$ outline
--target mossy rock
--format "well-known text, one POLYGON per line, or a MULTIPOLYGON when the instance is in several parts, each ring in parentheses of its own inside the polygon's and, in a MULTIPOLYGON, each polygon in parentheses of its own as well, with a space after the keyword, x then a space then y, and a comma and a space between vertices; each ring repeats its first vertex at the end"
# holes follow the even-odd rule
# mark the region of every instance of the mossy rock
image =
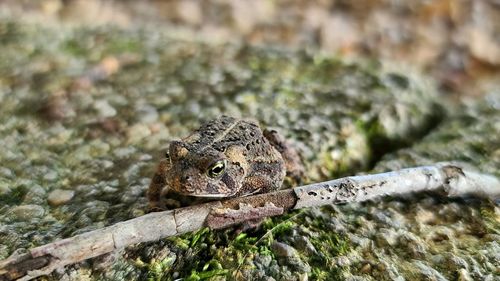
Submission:
MULTIPOLYGON (((185 136, 203 120, 222 114, 255 118, 264 126, 276 127, 300 149, 307 169, 308 181, 315 181, 369 170, 383 155, 414 143, 436 126, 443 117, 440 97, 430 81, 410 72, 401 72, 386 64, 375 61, 353 61, 308 51, 217 44, 170 38, 167 33, 149 29, 126 30, 112 27, 88 28, 53 27, 23 23, 3 18, 0 22, 0 138, 2 166, 0 173, 0 258, 5 258, 16 249, 33 247, 142 215, 146 208, 145 193, 155 166, 169 140, 185 136), (73 190, 74 194, 65 204, 49 205, 47 199, 53 190, 73 190), (13 211, 20 206, 26 210, 43 210, 43 216, 19 216, 13 211)), ((307 276, 320 280, 342 279, 356 272, 355 248, 346 221, 355 220, 359 226, 363 222, 362 211, 332 207, 305 211, 267 220, 261 229, 236 236, 231 230, 213 232, 208 230, 143 245, 136 245, 113 255, 91 260, 65 269, 65 273, 54 273, 49 280, 77 278, 125 280, 148 278, 152 280, 184 278, 188 280, 248 278, 263 280, 268 276, 278 279, 291 280, 307 276), (277 240, 295 248, 278 257, 272 246, 277 240)))

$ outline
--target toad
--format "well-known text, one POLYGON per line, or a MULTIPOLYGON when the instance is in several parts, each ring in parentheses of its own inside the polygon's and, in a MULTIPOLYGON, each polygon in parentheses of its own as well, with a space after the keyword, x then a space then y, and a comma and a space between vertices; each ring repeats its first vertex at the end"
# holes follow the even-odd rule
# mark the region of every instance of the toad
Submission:
POLYGON ((152 179, 148 192, 148 196, 151 210, 164 210, 164 205, 161 200, 168 194, 175 193, 183 196, 213 199, 219 199, 244 196, 278 190, 282 186, 285 176, 289 176, 292 180, 299 181, 303 173, 301 161, 298 153, 276 130, 262 130, 256 121, 222 116, 216 119, 203 123, 200 128, 184 139, 171 142, 152 179))

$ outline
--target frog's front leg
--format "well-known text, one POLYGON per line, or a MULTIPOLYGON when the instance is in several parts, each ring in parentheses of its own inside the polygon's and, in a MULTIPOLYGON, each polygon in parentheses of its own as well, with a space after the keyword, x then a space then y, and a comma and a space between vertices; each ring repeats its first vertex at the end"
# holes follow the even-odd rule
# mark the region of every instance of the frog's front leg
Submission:
POLYGON ((147 193, 149 203, 148 212, 162 211, 166 208, 163 206, 162 199, 165 193, 168 192, 168 188, 166 185, 166 165, 167 165, 166 161, 161 161, 157 168, 157 170, 154 175, 149 186, 147 193))
POLYGON ((265 129, 263 132, 264 136, 271 144, 281 155, 285 163, 286 173, 287 177, 291 178, 296 184, 300 184, 304 175, 304 168, 299 154, 296 148, 295 148, 282 136, 275 130, 265 129))

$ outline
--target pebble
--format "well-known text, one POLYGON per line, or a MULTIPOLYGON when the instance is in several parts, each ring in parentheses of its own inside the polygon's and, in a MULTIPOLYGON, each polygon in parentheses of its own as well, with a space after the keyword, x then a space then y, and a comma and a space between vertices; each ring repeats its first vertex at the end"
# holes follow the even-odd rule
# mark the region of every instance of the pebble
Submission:
POLYGON ((359 249, 367 249, 372 246, 372 240, 363 236, 359 236, 354 234, 349 234, 348 237, 352 244, 357 246, 361 248, 359 249))
POLYGON ((423 236, 424 240, 430 242, 430 241, 435 242, 440 242, 444 240, 448 240, 452 239, 455 235, 452 229, 449 228, 445 226, 437 226, 432 228, 432 230, 430 230, 423 234, 423 236))
POLYGON ((377 243, 380 247, 391 247, 397 244, 398 240, 398 234, 392 229, 385 228, 381 228, 377 234, 375 235, 375 239, 377 243))
POLYGON ((8 178, 12 178, 14 177, 14 173, 9 169, 4 167, 0 167, 0 175, 3 177, 8 178))
POLYGON ((127 129, 127 142, 131 144, 137 143, 144 139, 145 138, 151 135, 151 132, 148 126, 144 124, 137 124, 133 125, 127 129))
POLYGON ((128 146, 126 147, 120 147, 114 150, 113 152, 114 156, 121 159, 125 158, 130 157, 136 152, 136 148, 132 146, 128 146))
POLYGON ((344 256, 340 256, 336 258, 336 265, 342 267, 346 267, 351 265, 351 262, 348 257, 344 256))
POLYGON ((284 265, 288 265, 300 272, 310 272, 311 270, 310 266, 306 262, 302 261, 296 249, 291 246, 287 244, 275 241, 271 246, 272 251, 273 250, 277 257, 281 258, 280 264, 284 265))
POLYGON ((52 181, 56 180, 58 176, 57 172, 53 171, 50 171, 44 175, 43 178, 44 180, 48 181, 52 181))
POLYGON ((263 270, 269 266, 272 260, 272 257, 269 255, 257 255, 254 262, 257 267, 258 268, 263 270))
POLYGON ((297 256, 298 254, 296 250, 291 246, 287 244, 275 241, 271 246, 272 249, 277 256, 282 257, 290 257, 297 256))
POLYGON ((0 245, 0 259, 3 259, 8 257, 10 253, 8 246, 4 245, 0 245))
POLYGON ((139 173, 140 171, 141 165, 137 164, 132 164, 123 172, 122 176, 130 183, 134 181, 134 179, 138 178, 139 173))
POLYGON ((0 195, 2 195, 9 194, 11 191, 10 187, 5 183, 1 182, 0 183, 0 195))
POLYGON ((118 188, 112 187, 108 185, 106 186, 101 190, 105 193, 114 193, 118 191, 118 188))
POLYGON ((17 206, 12 209, 12 213, 15 217, 16 219, 21 220, 29 220, 33 218, 38 218, 42 217, 45 213, 45 211, 43 207, 39 205, 30 204, 28 205, 23 205, 17 206))
POLYGON ((39 185, 33 184, 35 185, 30 186, 29 190, 28 191, 24 197, 23 202, 25 204, 41 204, 45 203, 46 191, 44 188, 39 185))
POLYGON ((299 236, 296 240, 295 242, 295 246, 301 251, 305 252, 306 254, 313 255, 317 254, 317 251, 312 243, 307 237, 303 236, 299 236))
POLYGON ((431 224, 436 221, 436 218, 435 213, 423 208, 419 208, 416 213, 415 218, 416 221, 423 224, 431 224))
POLYGON ((97 111, 98 115, 101 117, 111 117, 116 115, 117 113, 116 109, 111 106, 106 100, 99 100, 94 102, 94 107, 97 111))
POLYGON ((70 201, 74 196, 75 192, 71 190, 68 190, 56 189, 49 193, 47 200, 48 202, 51 206, 57 206, 62 205, 70 201))
POLYGON ((462 268, 463 269, 458 270, 458 276, 457 280, 460 281, 471 281, 473 280, 470 275, 468 271, 467 270, 462 268))
POLYGON ((446 279, 443 275, 433 268, 425 264, 421 261, 415 261, 413 264, 415 265, 416 269, 418 269, 423 278, 421 279, 426 280, 446 281, 449 279, 446 279))
POLYGON ((400 236, 398 240, 399 240, 399 244, 402 249, 406 249, 406 250, 410 255, 413 258, 418 259, 422 259, 425 257, 425 253, 429 250, 425 242, 420 238, 414 234, 410 232, 408 232, 404 231, 400 236))
POLYGON ((140 123, 152 123, 158 120, 159 116, 159 115, 155 107, 146 104, 140 106, 136 109, 140 123))
POLYGON ((370 263, 366 263, 361 267, 360 272, 364 274, 369 274, 371 272, 372 268, 371 264, 370 263))
POLYGON ((447 222, 454 222, 458 220, 460 220, 465 216, 467 216, 467 209, 457 203, 452 203, 446 204, 440 208, 439 207, 438 213, 440 217, 445 218, 447 222))
POLYGON ((375 211, 373 215, 375 221, 385 225, 390 226, 393 228, 398 229, 405 228, 406 222, 406 220, 404 216, 397 212, 393 210, 389 209, 385 210, 375 210, 375 211))

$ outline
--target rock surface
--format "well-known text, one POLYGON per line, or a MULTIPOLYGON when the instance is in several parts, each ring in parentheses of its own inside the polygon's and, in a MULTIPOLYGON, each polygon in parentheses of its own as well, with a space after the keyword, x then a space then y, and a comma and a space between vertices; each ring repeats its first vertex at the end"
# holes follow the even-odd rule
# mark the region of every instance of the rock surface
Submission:
POLYGON ((49 204, 53 206, 58 206, 66 203, 70 201, 73 197, 75 192, 72 190, 66 190, 56 189, 52 191, 49 194, 47 199, 49 204))
MULTIPOLYGON (((26 24, 8 19, 0 19, 0 113, 0 158, 3 166, 0 173, 0 258, 5 258, 19 248, 33 247, 142 215, 146 208, 145 193, 156 163, 169 140, 185 136, 204 119, 224 114, 257 118, 263 125, 277 128, 301 150, 310 182, 369 170, 380 171, 452 159, 465 161, 497 176, 500 156, 497 133, 500 115, 498 95, 493 95, 485 103, 464 105, 436 128, 443 116, 442 100, 430 82, 411 72, 401 73, 380 62, 359 62, 307 52, 175 40, 156 30, 124 30, 110 27, 89 29, 26 24), (61 195, 58 190, 75 193, 61 195)), ((110 256, 97 258, 52 274, 48 280, 103 279, 114 280, 171 279, 184 278, 191 280, 207 279, 302 280, 333 280, 338 279, 399 280, 417 278, 459 278, 487 279, 499 274, 499 210, 496 204, 474 200, 450 200, 438 197, 418 196, 412 199, 394 199, 381 202, 310 209, 266 220, 261 229, 237 235, 230 230, 214 232, 207 230, 143 245, 136 245, 110 256)))

